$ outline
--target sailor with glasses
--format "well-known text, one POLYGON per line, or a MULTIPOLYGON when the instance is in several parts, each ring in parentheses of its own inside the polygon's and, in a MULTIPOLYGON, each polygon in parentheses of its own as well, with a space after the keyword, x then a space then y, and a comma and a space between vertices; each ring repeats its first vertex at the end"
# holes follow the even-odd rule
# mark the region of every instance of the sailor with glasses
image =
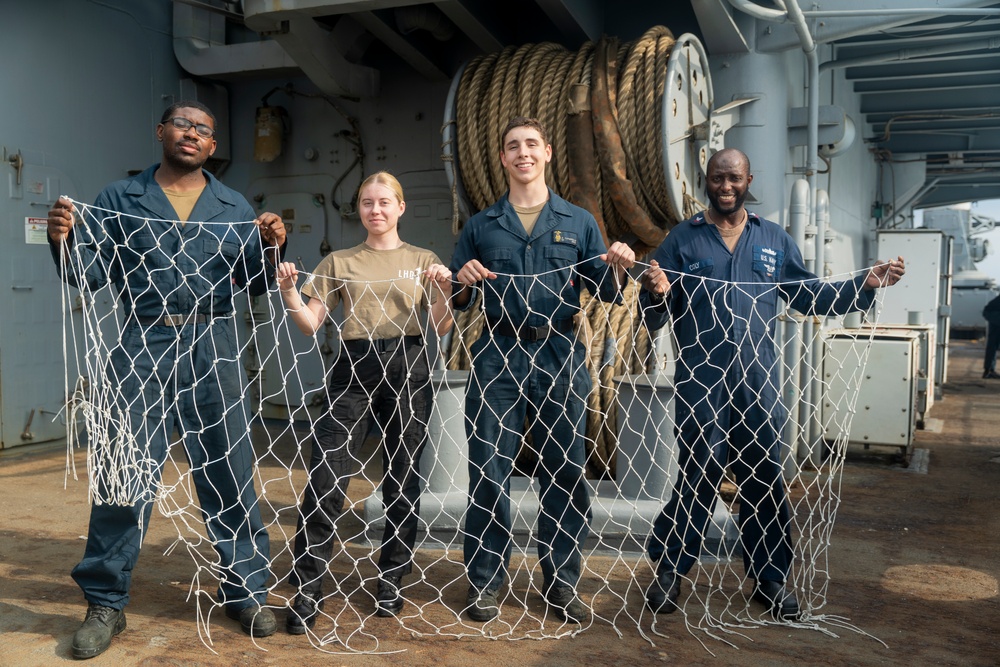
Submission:
POLYGON ((175 429, 185 447, 209 539, 217 554, 218 597, 230 618, 239 619, 243 631, 257 638, 272 634, 277 626, 272 611, 265 607, 269 569, 269 543, 253 482, 255 457, 250 439, 245 391, 247 383, 235 329, 234 298, 244 289, 252 296, 265 293, 284 251, 286 234, 281 218, 271 212, 258 215, 242 195, 225 186, 203 167, 216 148, 214 114, 200 102, 183 101, 168 108, 155 130, 163 149, 162 162, 131 178, 111 184, 98 197, 93 208, 81 215, 70 200, 60 197, 48 214, 48 238, 60 275, 68 284, 95 291, 112 282, 121 298, 124 314, 121 342, 111 352, 104 379, 117 396, 118 415, 129 430, 112 435, 112 446, 135 446, 137 460, 150 462, 148 470, 104 470, 99 461, 95 471, 98 488, 123 476, 137 489, 129 505, 94 502, 85 554, 72 573, 90 606, 84 622, 74 635, 71 654, 78 659, 98 656, 126 626, 124 608, 129 600, 131 578, 157 493, 160 476, 175 429))

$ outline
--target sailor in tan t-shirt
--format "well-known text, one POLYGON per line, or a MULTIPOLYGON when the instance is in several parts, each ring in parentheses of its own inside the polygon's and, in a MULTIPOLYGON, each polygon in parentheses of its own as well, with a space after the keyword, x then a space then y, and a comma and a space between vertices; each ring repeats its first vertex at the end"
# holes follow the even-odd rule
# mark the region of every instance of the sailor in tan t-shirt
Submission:
POLYGON ((376 595, 376 614, 390 617, 402 610, 401 578, 411 570, 418 520, 420 486, 419 461, 426 436, 426 427, 433 399, 428 358, 422 337, 425 310, 429 315, 432 328, 439 336, 449 332, 453 322, 450 309, 451 273, 433 252, 404 243, 398 235, 398 220, 406 209, 401 187, 392 175, 382 171, 367 178, 359 189, 359 214, 368 234, 365 244, 331 253, 315 269, 313 282, 304 285, 301 296, 296 288, 298 273, 293 263, 281 263, 276 274, 288 315, 304 334, 312 337, 339 303, 345 307, 341 335, 341 351, 328 377, 328 409, 316 424, 307 486, 300 509, 290 581, 299 590, 285 622, 289 634, 303 634, 313 626, 322 604, 322 582, 333 552, 334 522, 342 512, 347 487, 358 452, 376 418, 384 437, 382 495, 386 518, 378 564, 380 572, 376 595))

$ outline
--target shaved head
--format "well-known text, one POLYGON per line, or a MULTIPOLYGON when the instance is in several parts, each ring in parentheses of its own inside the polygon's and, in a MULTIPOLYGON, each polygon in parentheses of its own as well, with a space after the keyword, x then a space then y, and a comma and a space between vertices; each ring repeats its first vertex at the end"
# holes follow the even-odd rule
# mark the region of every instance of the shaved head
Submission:
POLYGON ((725 160, 734 160, 739 164, 745 165, 747 174, 750 172, 750 162, 748 156, 741 150, 734 148, 725 148, 713 154, 708 161, 706 169, 709 171, 717 164, 725 160))
POLYGON ((728 148, 719 151, 711 156, 707 166, 705 192, 711 208, 719 215, 732 217, 731 223, 736 224, 743 213, 743 208, 753 176, 750 172, 749 158, 740 149, 728 148))

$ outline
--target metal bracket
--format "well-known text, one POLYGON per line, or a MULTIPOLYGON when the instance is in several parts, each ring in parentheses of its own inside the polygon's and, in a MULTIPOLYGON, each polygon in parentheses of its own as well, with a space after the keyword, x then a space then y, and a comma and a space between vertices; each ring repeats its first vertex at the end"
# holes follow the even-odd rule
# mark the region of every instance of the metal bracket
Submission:
POLYGON ((16 170, 16 185, 20 186, 22 179, 22 172, 24 165, 24 161, 19 149, 16 154, 11 154, 8 158, 8 153, 6 147, 3 148, 3 160, 9 163, 16 170))
POLYGON ((729 129, 739 123, 743 105, 760 98, 756 97, 740 98, 713 110, 714 99, 707 55, 699 40, 692 35, 686 34, 677 38, 668 62, 664 88, 662 115, 663 155, 668 198, 676 218, 682 220, 687 197, 700 200, 705 186, 708 161, 712 154, 724 148, 724 136, 729 129))
POLYGON ((26 423, 22 432, 20 436, 21 440, 26 441, 33 440, 34 436, 31 432, 30 429, 35 414, 35 410, 33 407, 30 412, 26 423))

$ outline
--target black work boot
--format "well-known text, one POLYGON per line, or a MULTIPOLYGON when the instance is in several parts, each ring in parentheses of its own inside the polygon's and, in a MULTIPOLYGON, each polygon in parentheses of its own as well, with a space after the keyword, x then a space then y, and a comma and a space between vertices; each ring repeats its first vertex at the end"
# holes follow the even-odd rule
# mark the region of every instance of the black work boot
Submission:
POLYGON ((277 624, 273 611, 254 602, 248 606, 241 609, 235 609, 229 606, 225 607, 226 616, 232 619, 240 621, 241 629, 247 634, 256 638, 262 638, 272 635, 276 630, 277 624))
POLYGON ((656 577, 645 592, 645 600, 647 608, 655 614, 660 613, 668 614, 674 612, 678 607, 677 602, 680 591, 680 576, 671 570, 658 571, 656 577))
POLYGON ((402 576, 385 575, 380 577, 378 581, 377 590, 376 614, 381 617, 389 617, 397 615, 403 609, 403 599, 399 592, 402 576))
POLYGON ((774 581, 760 581, 755 584, 752 598, 768 607, 775 618, 793 620, 799 617, 800 611, 795 594, 786 588, 782 582, 774 581))
POLYGON ((88 608, 84 621, 73 637, 72 646, 72 654, 75 659, 85 659, 92 658, 104 652, 109 646, 113 637, 123 631, 126 627, 126 619, 124 611, 91 603, 88 608))
POLYGON ((286 632, 293 635, 301 635, 314 627, 317 615, 323 606, 319 593, 313 594, 300 592, 296 597, 286 617, 286 632))

